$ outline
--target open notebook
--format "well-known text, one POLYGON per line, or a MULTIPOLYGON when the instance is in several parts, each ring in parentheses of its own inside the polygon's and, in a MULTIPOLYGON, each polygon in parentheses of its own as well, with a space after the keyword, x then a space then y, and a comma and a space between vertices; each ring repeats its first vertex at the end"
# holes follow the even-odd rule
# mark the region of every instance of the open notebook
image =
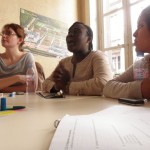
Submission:
POLYGON ((88 115, 70 116, 68 115, 63 117, 58 126, 49 148, 49 150, 149 150, 150 146, 150 118, 149 116, 150 112, 149 108, 140 107, 122 106, 115 106, 99 112, 94 114, 88 115))

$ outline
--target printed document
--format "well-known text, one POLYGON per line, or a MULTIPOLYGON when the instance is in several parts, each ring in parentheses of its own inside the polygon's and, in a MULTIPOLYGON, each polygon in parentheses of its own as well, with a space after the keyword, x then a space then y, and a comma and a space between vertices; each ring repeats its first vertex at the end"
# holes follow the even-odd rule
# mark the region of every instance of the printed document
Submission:
POLYGON ((89 115, 73 116, 65 116, 61 121, 58 127, 52 140, 49 150, 149 150, 150 148, 150 108, 138 107, 115 106, 94 114, 89 115))

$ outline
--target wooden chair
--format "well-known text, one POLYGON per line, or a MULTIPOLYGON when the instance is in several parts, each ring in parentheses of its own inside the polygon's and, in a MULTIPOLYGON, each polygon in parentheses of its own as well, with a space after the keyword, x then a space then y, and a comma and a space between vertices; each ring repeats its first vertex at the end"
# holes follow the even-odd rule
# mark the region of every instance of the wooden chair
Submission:
POLYGON ((45 75, 44 70, 42 66, 39 62, 35 62, 35 64, 37 69, 38 75, 38 84, 37 91, 41 91, 42 89, 42 83, 43 83, 45 79, 45 75))

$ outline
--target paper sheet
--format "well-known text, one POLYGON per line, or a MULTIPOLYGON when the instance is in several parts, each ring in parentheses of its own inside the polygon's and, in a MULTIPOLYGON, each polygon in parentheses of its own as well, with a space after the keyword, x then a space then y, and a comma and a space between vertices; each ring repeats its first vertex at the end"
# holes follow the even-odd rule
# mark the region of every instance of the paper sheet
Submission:
POLYGON ((49 150, 150 150, 150 118, 149 116, 150 112, 150 108, 138 107, 115 106, 115 107, 110 108, 95 114, 82 116, 65 116, 61 121, 56 131, 51 144, 49 150))

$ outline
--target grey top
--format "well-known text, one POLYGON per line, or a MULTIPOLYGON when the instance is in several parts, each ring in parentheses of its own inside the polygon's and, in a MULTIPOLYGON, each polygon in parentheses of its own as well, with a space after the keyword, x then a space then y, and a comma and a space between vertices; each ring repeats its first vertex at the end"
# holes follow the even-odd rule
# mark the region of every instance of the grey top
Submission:
POLYGON ((34 58, 32 54, 30 53, 26 53, 19 61, 14 64, 13 64, 9 66, 6 65, 1 57, 0 58, 0 78, 8 77, 14 75, 18 74, 19 75, 25 75, 28 67, 29 65, 30 64, 34 62, 34 58))

